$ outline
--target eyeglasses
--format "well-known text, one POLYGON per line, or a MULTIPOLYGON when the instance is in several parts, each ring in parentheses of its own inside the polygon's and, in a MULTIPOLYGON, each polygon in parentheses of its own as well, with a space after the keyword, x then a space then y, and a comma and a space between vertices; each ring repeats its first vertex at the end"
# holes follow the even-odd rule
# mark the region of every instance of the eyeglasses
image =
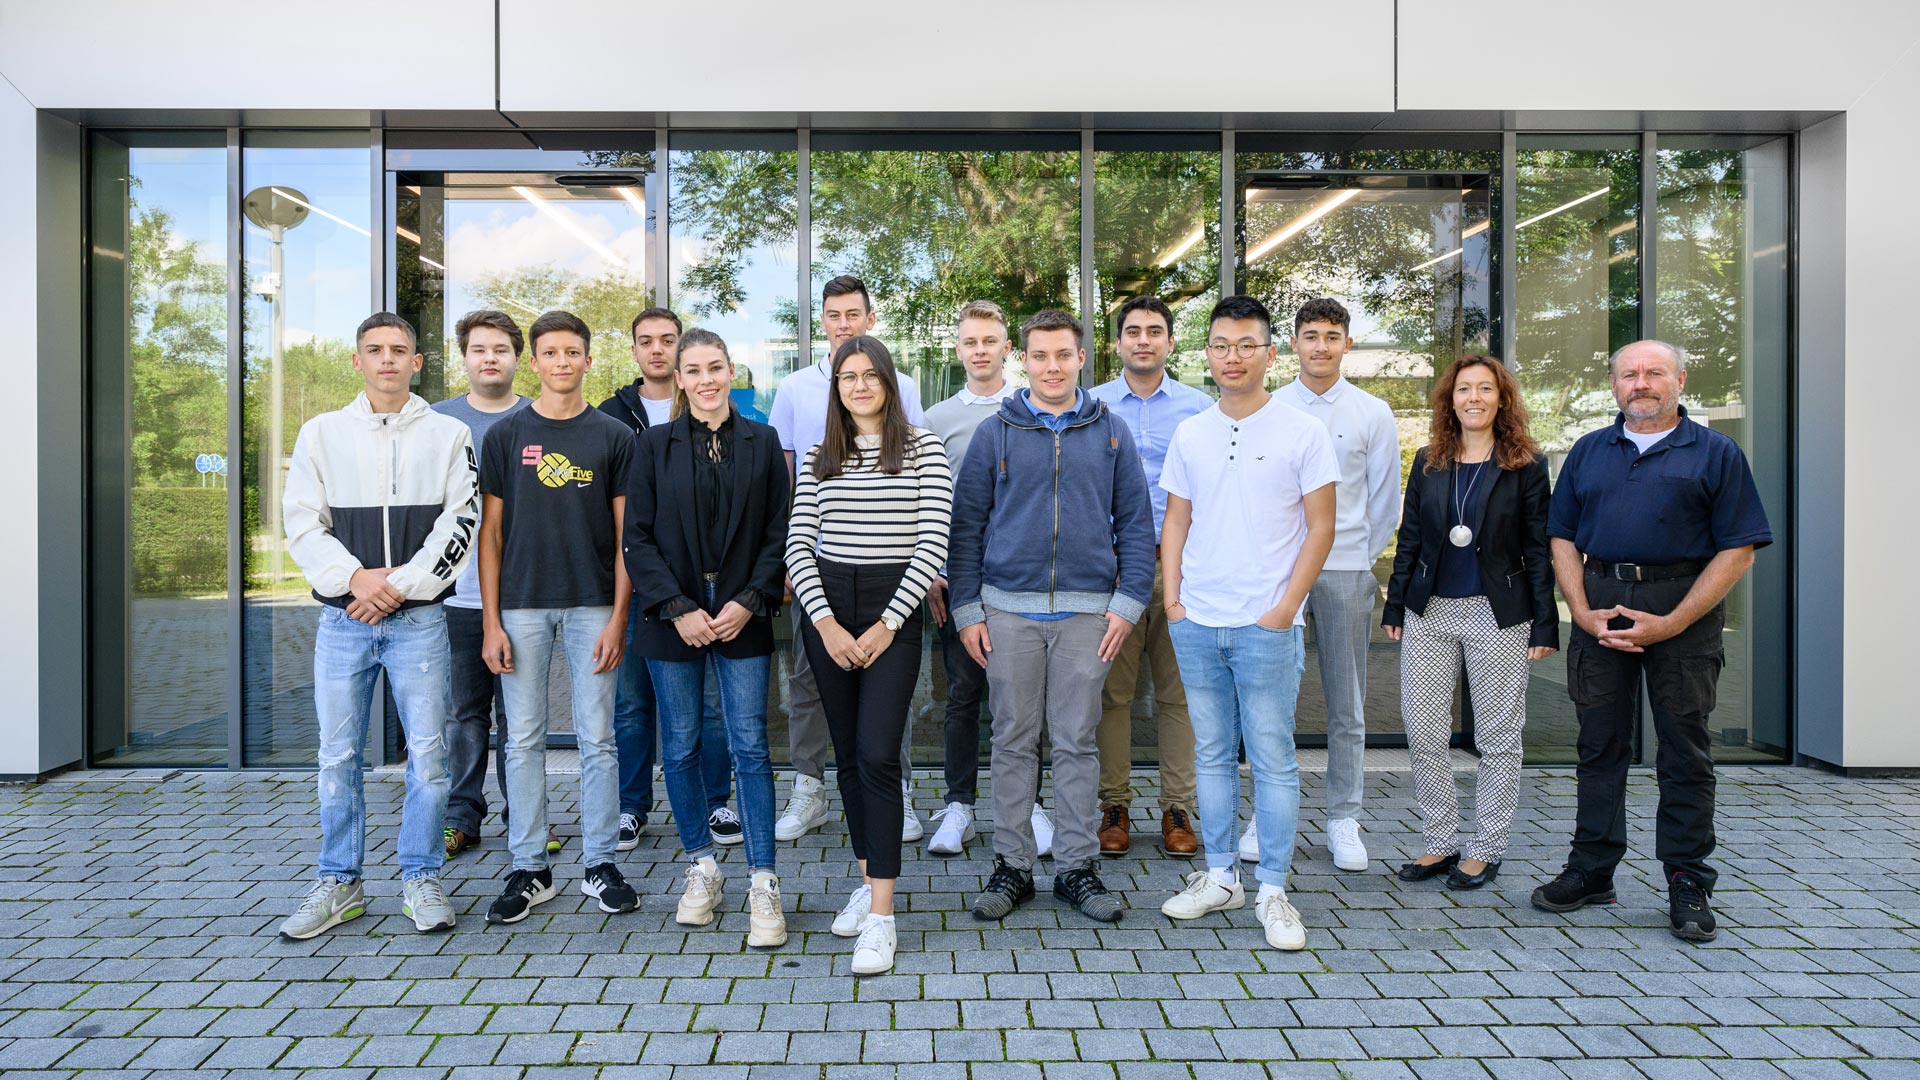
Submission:
POLYGON ((1261 349, 1271 346, 1271 340, 1264 342, 1256 343, 1243 341, 1238 343, 1212 342, 1206 346, 1206 351, 1209 356, 1216 359, 1224 359, 1231 353, 1244 360, 1254 359, 1261 349))
POLYGON ((856 372, 846 372, 838 373, 835 377, 841 387, 846 388, 851 388, 857 385, 869 385, 876 386, 881 385, 881 376, 877 371, 871 370, 856 372))

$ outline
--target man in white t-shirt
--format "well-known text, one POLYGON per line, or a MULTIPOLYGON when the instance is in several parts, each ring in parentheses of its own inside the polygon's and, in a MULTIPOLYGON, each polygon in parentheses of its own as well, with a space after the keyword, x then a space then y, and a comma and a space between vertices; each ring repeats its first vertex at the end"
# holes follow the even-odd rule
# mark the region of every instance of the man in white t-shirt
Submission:
MULTIPOLYGON (((821 327, 827 339, 827 357, 787 376, 779 383, 769 419, 779 436, 790 469, 824 438, 833 354, 850 338, 871 332, 876 322, 873 302, 863 282, 850 274, 830 279, 822 289, 821 327)), ((795 777, 789 804, 774 826, 776 840, 794 840, 826 821, 828 807, 823 774, 830 745, 828 728, 805 650, 794 647, 789 685, 788 726, 795 777)), ((902 737, 903 842, 917 842, 925 833, 912 804, 910 749, 913 725, 910 716, 902 737)), ((927 424, 915 382, 904 371, 896 372, 901 402, 910 425, 923 428, 927 424)), ((788 607, 794 622, 793 641, 800 641, 800 606, 788 607)))
POLYGON ((1302 609, 1333 543, 1339 468, 1326 427, 1269 395, 1264 382, 1275 356, 1269 312, 1250 296, 1232 296, 1219 301, 1211 314, 1207 353, 1220 401, 1176 428, 1160 477, 1168 497, 1160 547, 1166 612, 1196 740, 1196 793, 1207 869, 1188 875, 1186 888, 1161 907, 1164 914, 1180 920, 1244 906, 1235 835, 1239 797, 1237 749, 1243 738, 1253 780, 1259 847, 1257 911, 1270 945, 1287 951, 1305 948, 1305 929, 1285 894, 1297 827, 1300 789, 1294 750, 1294 719, 1304 654, 1302 609))

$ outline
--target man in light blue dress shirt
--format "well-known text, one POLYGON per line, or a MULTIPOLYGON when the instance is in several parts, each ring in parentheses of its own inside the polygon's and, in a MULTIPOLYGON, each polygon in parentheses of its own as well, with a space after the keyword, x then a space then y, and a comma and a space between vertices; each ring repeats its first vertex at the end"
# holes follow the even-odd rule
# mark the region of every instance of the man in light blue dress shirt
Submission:
MULTIPOLYGON (((1103 710, 1097 736, 1100 756, 1101 852, 1108 858, 1125 854, 1130 848, 1129 812, 1131 803, 1132 709, 1143 655, 1152 668, 1160 775, 1161 845, 1168 855, 1187 857, 1200 850, 1193 816, 1195 791, 1195 742, 1186 697, 1161 603, 1161 585, 1157 564, 1153 599, 1112 663, 1103 692, 1103 710)), ((1159 483, 1161 468, 1178 423, 1213 406, 1211 395, 1176 380, 1166 369, 1174 345, 1172 310, 1157 296, 1138 296, 1123 304, 1117 320, 1116 351, 1122 363, 1121 375, 1089 391, 1130 427, 1150 488, 1157 545, 1168 498, 1159 483)))

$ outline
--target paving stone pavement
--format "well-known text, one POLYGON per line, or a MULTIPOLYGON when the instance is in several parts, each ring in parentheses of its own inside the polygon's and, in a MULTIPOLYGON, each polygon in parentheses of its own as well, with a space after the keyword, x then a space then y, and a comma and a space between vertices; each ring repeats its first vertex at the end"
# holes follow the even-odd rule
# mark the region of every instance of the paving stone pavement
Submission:
MULTIPOLYGON (((370 779, 369 915, 308 943, 280 942, 273 932, 309 880, 317 836, 312 773, 86 773, 0 790, 0 1066, 5 1076, 244 1077, 291 1069, 342 1077, 864 1078, 1121 1080, 1279 1078, 1374 1080, 1920 1080, 1920 780, 1846 778, 1795 768, 1728 768, 1720 776, 1720 940, 1697 948, 1670 938, 1650 844, 1655 785, 1647 770, 1632 775, 1633 855, 1619 877, 1619 905, 1556 917, 1529 908, 1526 894, 1563 859, 1574 785, 1567 770, 1530 769, 1504 873, 1491 889, 1465 894, 1396 882, 1389 870, 1418 850, 1408 774, 1369 772, 1366 828, 1375 863, 1365 874, 1335 871, 1323 846, 1320 777, 1308 773, 1292 896, 1309 924, 1308 952, 1269 950, 1250 908, 1175 926, 1156 910, 1194 864, 1157 853, 1151 773, 1136 773, 1135 851, 1100 868, 1130 907, 1118 926, 1095 926, 1052 900, 1043 862, 1040 898, 998 926, 974 922, 966 907, 991 865, 988 834, 953 860, 913 853, 905 864, 896 973, 858 980, 848 972, 850 944, 827 930, 853 879, 841 820, 779 851, 791 937, 782 950, 746 953, 741 849, 729 850, 725 917, 691 934, 673 924, 678 848, 660 814, 623 865, 643 897, 640 912, 607 917, 577 891, 576 778, 552 777, 553 817, 569 840, 556 871, 564 892, 516 927, 486 927, 483 914, 509 864, 497 826, 446 871, 460 926, 454 934, 419 936, 400 914, 393 850, 401 783, 370 779)), ((935 808, 937 780, 919 780, 922 814, 935 808)))

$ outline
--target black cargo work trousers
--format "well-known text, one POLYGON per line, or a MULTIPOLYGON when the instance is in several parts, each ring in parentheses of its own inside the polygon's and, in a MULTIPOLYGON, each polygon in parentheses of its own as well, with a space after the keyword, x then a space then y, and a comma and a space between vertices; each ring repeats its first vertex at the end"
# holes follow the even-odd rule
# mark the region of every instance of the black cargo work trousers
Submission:
MULTIPOLYGON (((1724 602, 1674 637, 1634 654, 1608 648, 1580 627, 1573 628, 1567 661, 1569 691, 1579 719, 1576 826, 1568 865, 1591 876, 1608 877, 1627 852, 1626 791, 1643 676, 1658 743, 1656 766, 1659 794, 1655 833, 1656 852, 1669 883, 1676 872, 1688 872, 1711 893, 1717 874, 1705 861, 1715 848, 1714 815, 1716 785, 1707 720, 1716 703, 1717 681, 1725 661, 1722 640, 1725 617, 1724 602)), ((1621 582, 1588 568, 1584 580, 1589 607, 1600 610, 1618 605, 1653 614, 1667 614, 1679 605, 1697 579, 1692 576, 1657 582, 1621 582)))

